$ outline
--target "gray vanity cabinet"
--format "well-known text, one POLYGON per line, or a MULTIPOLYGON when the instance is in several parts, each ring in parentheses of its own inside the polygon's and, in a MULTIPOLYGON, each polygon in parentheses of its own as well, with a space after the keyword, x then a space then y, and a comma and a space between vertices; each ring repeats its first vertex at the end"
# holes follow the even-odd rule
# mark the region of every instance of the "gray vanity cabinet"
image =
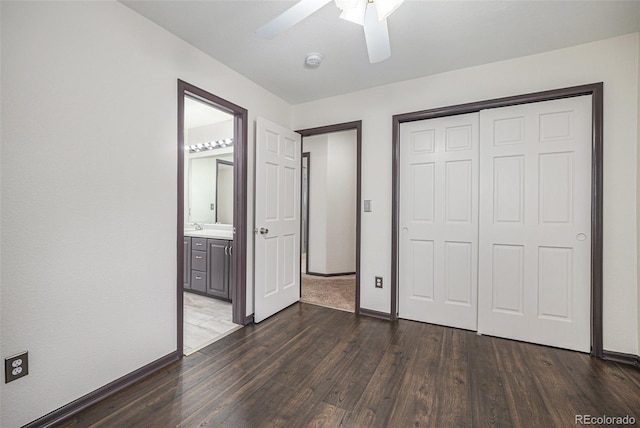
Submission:
POLYGON ((232 241, 216 239, 207 239, 208 257, 208 273, 206 294, 210 296, 226 300, 230 300, 231 266, 231 247, 232 241))
POLYGON ((190 289, 191 267, 191 237, 184 237, 183 252, 183 261, 184 265, 183 268, 183 283, 184 289, 190 289))
POLYGON ((232 247, 233 241, 228 240, 193 237, 184 237, 184 289, 197 293, 224 300, 231 301, 230 285, 232 281, 232 247))

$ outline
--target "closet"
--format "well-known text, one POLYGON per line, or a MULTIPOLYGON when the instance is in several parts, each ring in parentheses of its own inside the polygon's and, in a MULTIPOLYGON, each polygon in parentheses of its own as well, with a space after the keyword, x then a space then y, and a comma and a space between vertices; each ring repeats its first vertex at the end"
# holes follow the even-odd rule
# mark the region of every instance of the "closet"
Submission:
POLYGON ((576 97, 483 110, 472 113, 400 124, 398 308, 398 317, 477 331, 484 334, 588 352, 590 347, 591 258, 591 96, 576 97))

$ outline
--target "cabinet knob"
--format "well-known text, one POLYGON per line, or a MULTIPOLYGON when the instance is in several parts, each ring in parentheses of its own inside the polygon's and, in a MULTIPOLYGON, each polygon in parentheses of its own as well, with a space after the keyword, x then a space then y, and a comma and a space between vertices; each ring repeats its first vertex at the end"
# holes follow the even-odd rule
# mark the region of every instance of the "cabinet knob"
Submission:
POLYGON ((202 259, 204 257, 200 256, 197 256, 194 258, 198 259, 202 259))

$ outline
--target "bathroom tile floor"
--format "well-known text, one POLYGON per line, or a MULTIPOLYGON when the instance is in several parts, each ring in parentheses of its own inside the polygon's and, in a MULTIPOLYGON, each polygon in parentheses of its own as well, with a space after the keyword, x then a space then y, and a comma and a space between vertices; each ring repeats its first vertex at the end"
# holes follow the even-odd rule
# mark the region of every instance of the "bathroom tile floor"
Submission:
POLYGON ((188 292, 184 292, 184 355, 189 355, 243 327, 232 322, 232 307, 231 303, 188 292))

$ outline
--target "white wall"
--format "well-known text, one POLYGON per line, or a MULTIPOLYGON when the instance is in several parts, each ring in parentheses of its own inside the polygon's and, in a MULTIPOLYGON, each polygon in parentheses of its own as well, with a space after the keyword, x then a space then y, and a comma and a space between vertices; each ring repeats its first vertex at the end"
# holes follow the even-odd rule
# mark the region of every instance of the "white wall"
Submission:
POLYGON ((186 130, 186 134, 185 144, 190 145, 198 144, 230 138, 234 137, 234 122, 233 118, 228 120, 212 124, 191 128, 186 130))
MULTIPOLYGON (((1 357, 28 349, 30 358, 30 375, 2 386, 1 427, 19 427, 177 349, 176 344, 176 268, 177 78, 183 79, 249 110, 249 171, 253 171, 254 121, 256 114, 290 127, 290 105, 117 2, 0 2, 1 14, 2 95, 1 234, 1 357)), ((253 226, 253 176, 249 177, 249 231, 253 226)), ((252 284, 248 282, 250 314, 252 310, 252 284)), ((253 235, 249 235, 248 254, 253 252, 253 235)), ((254 277, 249 259, 248 279, 254 277)))
POLYGON ((326 273, 334 274, 355 272, 356 234, 356 134, 356 130, 350 130, 328 134, 328 165, 327 184, 326 188, 328 192, 327 215, 327 269, 326 273))
MULTIPOLYGON (((636 210, 638 224, 637 225, 637 230, 639 237, 637 241, 638 249, 637 253, 638 257, 638 286, 637 296, 638 300, 637 312, 638 316, 638 353, 640 353, 640 196, 637 199, 637 212, 636 210)), ((638 145, 640 148, 640 52, 638 58, 638 129, 638 145)), ((640 195, 640 150, 639 149, 638 158, 638 162, 636 171, 637 185, 637 191, 640 195)), ((640 43, 639 48, 640 50, 640 43)))
MULTIPOLYGON (((0 238, 3 236, 2 225, 4 223, 2 213, 2 188, 3 190, 2 181, 2 174, 0 170, 0 238)), ((0 337, 2 334, 2 295, 1 288, 3 283, 2 278, 2 263, 0 262, 0 337)), ((2 82, 2 57, 1 53, 2 43, 2 33, 1 29, 2 17, 2 8, 0 5, 0 82, 2 82)), ((2 104, 0 101, 0 167, 2 164, 2 149, 3 145, 2 134, 2 104)), ((1 409, 2 399, 2 389, 0 386, 0 426, 2 423, 1 409)), ((0 338, 0 356, 4 357, 6 355, 3 350, 1 337, 0 338)), ((2 86, 0 83, 0 100, 3 100, 3 94, 2 86)), ((2 260, 2 245, 0 242, 0 261, 2 260)))
POLYGON ((638 300, 637 191, 638 149, 638 34, 630 35, 536 55, 474 67, 379 87, 295 106, 293 110, 294 130, 363 119, 362 178, 362 199, 372 199, 373 212, 362 214, 361 271, 362 284, 361 307, 384 312, 390 312, 390 291, 388 285, 382 289, 374 289, 374 275, 384 276, 385 284, 390 284, 391 214, 391 151, 392 115, 437 107, 603 81, 604 90, 604 347, 608 350, 638 354, 638 300))
POLYGON ((327 134, 303 137, 303 152, 310 152, 309 163, 309 235, 308 239, 309 249, 307 264, 307 271, 315 273, 327 273, 327 261, 326 257, 327 251, 327 208, 328 203, 327 180, 328 150, 328 138, 327 134))

